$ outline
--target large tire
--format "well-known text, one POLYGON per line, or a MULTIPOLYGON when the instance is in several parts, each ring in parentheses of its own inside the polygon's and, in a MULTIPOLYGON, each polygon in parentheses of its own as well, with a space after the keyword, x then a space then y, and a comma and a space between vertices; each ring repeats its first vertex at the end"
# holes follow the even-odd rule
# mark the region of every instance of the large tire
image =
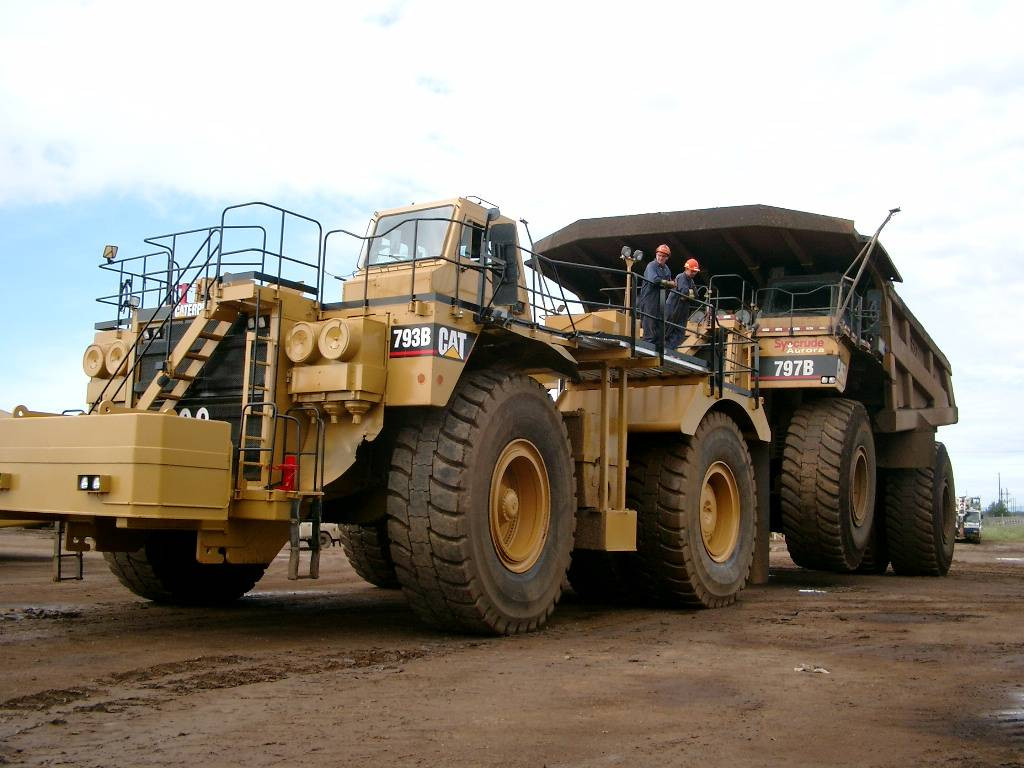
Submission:
POLYGON ((269 564, 203 564, 196 561, 196 533, 189 531, 161 531, 148 533, 142 548, 133 552, 105 552, 104 557, 111 571, 125 587, 137 595, 155 602, 180 605, 201 606, 223 605, 233 602, 252 589, 262 576, 269 564))
POLYGON ((637 552, 634 577, 639 590, 657 602, 676 606, 719 607, 733 603, 747 582, 753 556, 756 527, 756 495, 751 457, 738 426, 723 413, 708 413, 693 437, 645 445, 631 460, 628 469, 627 504, 638 511, 637 552))
POLYGON ((947 575, 952 559, 955 540, 956 512, 956 498, 951 463, 944 445, 936 442, 932 466, 924 468, 891 471, 888 478, 886 500, 886 516, 889 551, 894 571, 901 575, 947 575))
POLYGON ((400 587, 395 571, 395 565, 391 557, 386 518, 376 523, 367 525, 351 524, 339 524, 340 541, 351 566, 362 579, 375 586, 388 589, 395 589, 400 587))
POLYGON ((874 515, 876 470, 874 441, 866 411, 859 402, 841 398, 831 398, 802 405, 794 413, 787 431, 783 456, 780 498, 783 528, 790 556, 797 565, 807 568, 849 573, 859 566, 869 542, 874 515))
POLYGON ((464 375, 445 409, 422 410, 418 424, 399 429, 389 472, 388 530, 397 577, 415 612, 427 622, 444 629, 482 633, 511 634, 534 630, 546 623, 566 585, 575 525, 575 490, 574 467, 565 424, 545 389, 524 374, 478 371, 464 375))

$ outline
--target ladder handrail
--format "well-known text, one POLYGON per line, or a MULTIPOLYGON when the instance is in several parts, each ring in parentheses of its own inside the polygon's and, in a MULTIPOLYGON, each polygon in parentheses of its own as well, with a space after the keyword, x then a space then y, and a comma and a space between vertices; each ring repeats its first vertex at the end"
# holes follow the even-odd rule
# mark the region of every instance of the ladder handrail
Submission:
MULTIPOLYGON (((94 402, 90 404, 88 411, 90 415, 104 399, 108 389, 118 376, 123 376, 122 381, 109 399, 116 399, 127 383, 129 376, 137 371, 145 355, 164 329, 173 318, 173 309, 180 301, 180 297, 175 296, 177 285, 170 285, 162 302, 153 315, 139 331, 133 343, 130 353, 125 356, 94 402), (151 328, 159 316, 160 310, 165 308, 168 310, 156 329, 151 328), (140 341, 147 341, 145 346, 139 354, 140 341), (146 330, 153 331, 146 340, 146 330), (127 368, 129 359, 133 361, 131 368, 127 368), (122 375, 122 368, 126 369, 122 375)), ((210 230, 209 234, 193 255, 188 264, 178 272, 179 276, 191 268, 195 260, 208 244, 216 230, 210 230)), ((219 253, 220 245, 219 241, 207 259, 199 268, 199 271, 208 266, 214 254, 219 253)), ((167 334, 168 345, 171 334, 167 334)))

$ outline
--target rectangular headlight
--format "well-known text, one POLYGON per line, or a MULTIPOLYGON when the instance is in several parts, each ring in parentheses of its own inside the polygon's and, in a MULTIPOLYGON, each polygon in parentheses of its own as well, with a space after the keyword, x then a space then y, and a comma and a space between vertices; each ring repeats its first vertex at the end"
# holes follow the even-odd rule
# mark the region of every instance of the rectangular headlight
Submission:
POLYGON ((110 489, 110 475, 78 475, 77 480, 77 488, 81 491, 92 493, 107 493, 110 489))

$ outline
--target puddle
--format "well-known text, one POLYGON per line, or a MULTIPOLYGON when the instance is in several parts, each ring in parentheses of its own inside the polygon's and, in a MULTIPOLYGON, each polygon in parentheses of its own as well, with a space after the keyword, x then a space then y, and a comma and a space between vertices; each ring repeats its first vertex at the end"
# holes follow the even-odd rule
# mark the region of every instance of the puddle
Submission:
POLYGON ((828 594, 828 590, 816 589, 803 588, 798 590, 799 593, 804 594, 828 594))
POLYGON ((1024 558, 1020 557, 997 557, 996 560, 1006 562, 1024 562, 1024 558))
POLYGON ((1011 741, 1024 743, 1024 692, 1017 691, 1010 695, 1012 705, 1010 708, 993 712, 990 717, 995 721, 1000 732, 1011 741))

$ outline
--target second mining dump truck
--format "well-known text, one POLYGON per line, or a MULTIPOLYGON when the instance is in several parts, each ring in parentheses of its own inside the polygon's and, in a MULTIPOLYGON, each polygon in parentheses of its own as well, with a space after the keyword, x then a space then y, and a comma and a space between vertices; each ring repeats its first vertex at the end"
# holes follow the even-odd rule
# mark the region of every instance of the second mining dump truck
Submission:
POLYGON ((750 577, 766 578, 769 425, 757 389, 757 342, 742 323, 719 319, 714 302, 693 301, 708 317, 676 351, 641 343, 633 287, 644 280, 631 269, 642 255, 616 246, 612 266, 562 265, 520 244, 516 222, 480 199, 459 198, 375 214, 365 237, 339 230, 326 233, 311 219, 263 203, 229 207, 215 226, 149 238, 147 252, 122 258, 109 246, 101 263, 117 289, 100 300, 106 314, 81 362, 88 379, 86 409, 57 415, 18 406, 0 422, 0 517, 58 522, 55 575, 81 575, 81 552, 94 546, 128 589, 150 600, 183 604, 223 603, 251 590, 282 546, 288 546, 290 577, 317 576, 319 523, 341 523, 345 548, 358 574, 380 587, 401 587, 418 615, 439 628, 511 634, 544 625, 570 576, 580 593, 610 596, 626 591, 674 604, 715 607, 731 603, 750 577), (617 286, 622 302, 586 308, 561 287, 573 272, 588 272, 617 286), (325 270, 325 258, 346 241, 360 244, 359 269, 339 290, 325 270), (307 556, 299 531, 304 521, 312 524, 307 556))
MULTIPOLYGON (((937 427, 957 422, 949 361, 893 289, 900 276, 877 236, 861 236, 849 220, 760 205, 580 220, 538 242, 536 248, 565 273, 564 285, 596 312, 602 303, 613 301, 621 287, 608 272, 571 270, 569 265, 610 266, 622 244, 651 251, 661 242, 671 247, 673 273, 680 272, 685 259, 697 258, 721 323, 741 328, 756 338, 756 391, 762 396, 771 430, 771 529, 784 533, 791 558, 800 566, 835 571, 884 571, 890 562, 897 573, 942 575, 948 571, 952 558, 956 512, 952 467, 944 445, 935 441, 937 427)), ((685 322, 689 342, 706 321, 699 306, 685 322)))

